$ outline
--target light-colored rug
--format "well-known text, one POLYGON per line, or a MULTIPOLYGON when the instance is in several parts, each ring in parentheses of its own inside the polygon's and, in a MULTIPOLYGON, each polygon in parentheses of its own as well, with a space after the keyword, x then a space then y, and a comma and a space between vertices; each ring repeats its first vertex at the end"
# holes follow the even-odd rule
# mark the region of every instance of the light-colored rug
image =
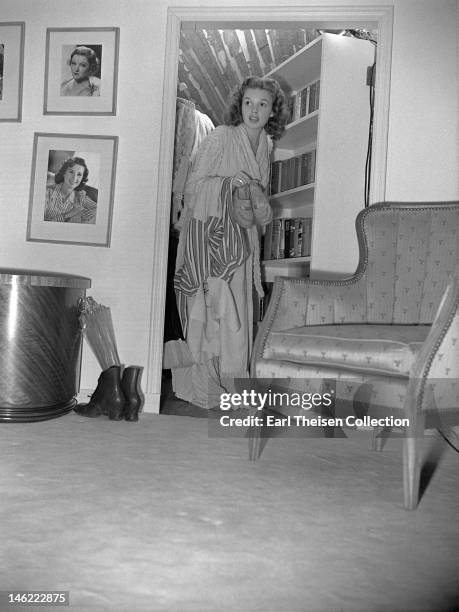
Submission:
MULTIPOLYGON (((242 437, 208 438, 207 419, 143 414, 139 423, 112 422, 104 418, 92 420, 73 414, 41 423, 0 425, 1 471, 1 537, 0 590, 70 590, 70 611, 221 612, 399 612, 445 612, 459 609, 459 456, 438 437, 425 439, 426 454, 431 458, 431 479, 417 510, 408 513, 402 506, 401 439, 391 439, 382 453, 369 452, 369 432, 353 431, 347 439, 269 439, 259 462, 248 462, 248 441, 242 437)), ((1 611, 31 609, 4 605, 1 611)))

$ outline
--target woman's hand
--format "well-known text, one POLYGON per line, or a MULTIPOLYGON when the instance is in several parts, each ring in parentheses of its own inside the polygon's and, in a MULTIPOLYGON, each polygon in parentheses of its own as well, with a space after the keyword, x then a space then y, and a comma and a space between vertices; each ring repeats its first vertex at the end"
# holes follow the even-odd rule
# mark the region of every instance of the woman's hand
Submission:
POLYGON ((245 172, 241 170, 234 175, 232 179, 232 188, 234 189, 249 184, 252 180, 252 178, 245 172))

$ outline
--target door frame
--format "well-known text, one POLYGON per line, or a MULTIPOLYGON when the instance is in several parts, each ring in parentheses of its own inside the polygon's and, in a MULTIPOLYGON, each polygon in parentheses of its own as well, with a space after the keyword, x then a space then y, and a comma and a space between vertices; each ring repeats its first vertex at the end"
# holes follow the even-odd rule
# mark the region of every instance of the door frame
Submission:
POLYGON ((387 147, 389 124, 389 109, 393 19, 393 6, 363 6, 291 7, 279 6, 267 7, 253 6, 237 7, 229 5, 225 7, 169 7, 167 21, 160 145, 154 238, 154 253, 147 372, 147 395, 149 399, 145 406, 145 412, 159 413, 161 386, 163 350, 163 337, 170 216, 170 206, 172 186, 177 77, 181 26, 183 22, 194 22, 197 29, 217 27, 234 28, 256 28, 260 23, 295 24, 313 24, 317 27, 343 28, 360 25, 367 30, 370 23, 378 32, 377 61, 370 198, 371 203, 384 201, 386 188, 387 147))

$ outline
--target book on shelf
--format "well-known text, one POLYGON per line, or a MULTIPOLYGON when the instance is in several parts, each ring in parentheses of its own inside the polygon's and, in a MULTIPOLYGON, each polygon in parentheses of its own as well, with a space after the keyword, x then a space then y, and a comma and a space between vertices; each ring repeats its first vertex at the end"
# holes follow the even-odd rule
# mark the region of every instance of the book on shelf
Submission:
POLYGON ((296 217, 293 221, 294 228, 293 229, 293 249, 294 257, 300 257, 302 252, 302 240, 303 228, 302 219, 296 217))
POLYGON ((289 114, 288 124, 289 123, 293 123, 291 122, 296 121, 297 113, 296 104, 297 106, 297 95, 295 94, 290 94, 287 98, 287 106, 289 114))
POLYGON ((315 150, 305 153, 300 156, 299 172, 297 178, 298 185, 306 185, 314 182, 315 178, 315 166, 316 154, 315 150))
POLYGON ((319 106, 320 84, 320 80, 317 80, 294 93, 290 94, 287 99, 287 103, 289 112, 289 123, 294 122, 318 110, 319 106))
POLYGON ((290 227, 291 221, 289 218, 285 218, 284 221, 284 258, 290 258, 290 227))
POLYGON ((299 114, 298 118, 302 118, 308 114, 309 100, 309 87, 306 87, 300 91, 299 95, 300 99, 299 108, 299 114))
POLYGON ((300 118, 301 114, 300 107, 301 109, 301 94, 300 96, 298 91, 295 95, 295 100, 293 108, 292 121, 296 121, 300 118))
POLYGON ((301 157, 302 156, 298 155, 293 158, 294 160, 294 186, 299 186, 300 184, 299 180, 301 164, 301 157))
POLYGON ((281 227, 281 219, 274 219, 271 223, 272 239, 271 250, 269 259, 275 259, 279 258, 280 239, 281 227))
POLYGON ((266 228, 263 240, 263 260, 293 259, 297 257, 301 257, 310 256, 312 225, 312 218, 294 217, 296 218, 274 218, 266 228))
POLYGON ((284 259, 285 257, 285 219, 281 217, 280 221, 279 238, 278 259, 284 259))
POLYGON ((303 232, 302 247, 301 256, 308 257, 311 255, 311 248, 312 226, 312 218, 304 218, 303 221, 303 232))
POLYGON ((289 189, 290 171, 289 169, 290 159, 285 159, 281 161, 280 170, 280 191, 285 191, 289 189))
POLYGON ((313 183, 315 179, 316 152, 313 150, 287 159, 274 161, 271 165, 270 186, 270 195, 274 195, 301 186, 313 183))
POLYGON ((295 157, 292 157, 288 159, 288 163, 286 165, 286 170, 287 174, 286 178, 287 182, 287 190, 291 189, 296 187, 295 162, 295 157))
POLYGON ((309 87, 308 110, 308 115, 314 112, 319 109, 320 86, 320 80, 313 82, 309 87))
POLYGON ((270 194, 273 195, 277 194, 280 190, 280 173, 281 161, 277 160, 272 163, 270 169, 270 194))

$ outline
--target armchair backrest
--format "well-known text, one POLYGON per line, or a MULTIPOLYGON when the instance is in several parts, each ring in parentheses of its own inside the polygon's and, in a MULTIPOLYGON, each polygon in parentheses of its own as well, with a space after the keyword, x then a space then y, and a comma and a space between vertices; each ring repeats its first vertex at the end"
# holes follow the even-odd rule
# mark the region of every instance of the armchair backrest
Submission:
POLYGON ((391 203, 372 205, 361 211, 356 219, 356 226, 360 250, 360 258, 357 275, 362 275, 366 285, 367 319, 368 323, 399 323, 406 324, 431 323, 448 282, 459 277, 459 202, 431 203, 391 203))

